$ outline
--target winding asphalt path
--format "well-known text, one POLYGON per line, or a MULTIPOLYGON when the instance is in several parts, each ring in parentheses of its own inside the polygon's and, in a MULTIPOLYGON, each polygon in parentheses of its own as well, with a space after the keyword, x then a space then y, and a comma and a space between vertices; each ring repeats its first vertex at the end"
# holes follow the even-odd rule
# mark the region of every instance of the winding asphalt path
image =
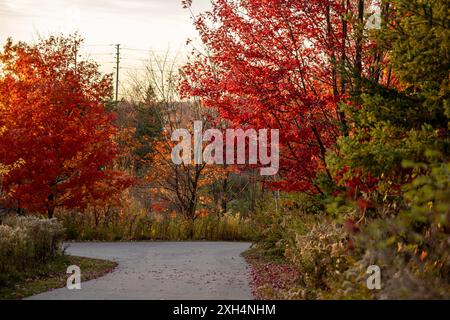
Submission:
POLYGON ((141 242, 127 243, 73 243, 68 246, 67 253, 71 255, 111 260, 115 261, 119 264, 115 271, 100 278, 82 283, 81 290, 69 290, 65 288, 58 289, 31 297, 30 299, 81 299, 92 300, 115 299, 134 299, 138 300, 149 299, 153 300, 168 299, 178 300, 183 299, 197 300, 234 299, 253 299, 249 285, 249 274, 245 260, 239 255, 251 245, 247 243, 219 242, 141 242))

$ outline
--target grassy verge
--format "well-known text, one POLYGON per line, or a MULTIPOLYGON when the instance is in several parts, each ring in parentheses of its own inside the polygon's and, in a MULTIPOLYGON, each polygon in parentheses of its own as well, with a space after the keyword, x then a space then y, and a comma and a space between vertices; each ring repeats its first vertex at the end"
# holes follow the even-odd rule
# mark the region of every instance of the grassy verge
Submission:
POLYGON ((251 241, 254 235, 253 233, 254 227, 252 223, 249 219, 244 219, 239 215, 227 214, 219 218, 215 216, 201 217, 192 222, 180 217, 167 217, 160 215, 150 215, 145 211, 137 212, 131 211, 124 211, 122 216, 108 218, 102 217, 97 221, 95 217, 89 211, 84 213, 74 212, 62 212, 58 213, 58 218, 62 223, 65 229, 67 237, 66 239, 78 241, 176 241, 197 240, 220 241, 251 241))
POLYGON ((69 275, 66 272, 68 266, 75 265, 80 267, 82 275, 82 281, 85 281, 97 278, 113 270, 117 265, 117 263, 110 261, 65 255, 57 257, 49 262, 44 267, 20 275, 6 285, 0 288, 0 300, 11 299, 19 299, 23 298, 54 289, 66 286, 66 282, 69 275))
POLYGON ((271 255, 266 254, 264 251, 256 248, 252 248, 242 254, 250 267, 251 273, 251 287, 253 295, 257 300, 276 300, 295 299, 298 295, 297 289, 292 288, 298 288, 299 274, 298 270, 287 262, 285 259, 279 256, 271 255))

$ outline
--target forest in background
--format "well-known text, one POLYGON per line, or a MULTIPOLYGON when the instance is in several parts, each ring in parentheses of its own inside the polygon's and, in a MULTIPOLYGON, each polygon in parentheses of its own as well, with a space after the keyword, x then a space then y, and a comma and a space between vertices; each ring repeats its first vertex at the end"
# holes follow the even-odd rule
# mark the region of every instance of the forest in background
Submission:
MULTIPOLYGON (((260 1, 254 0, 216 0, 211 11, 192 17, 202 42, 193 44, 191 58, 183 68, 177 69, 163 56, 155 57, 143 77, 136 77, 122 101, 113 100, 113 76, 101 74, 95 61, 73 59, 82 40, 78 35, 49 37, 35 44, 7 42, 0 54, 0 143, 1 215, 42 215, 62 221, 68 240, 252 240, 255 247, 247 256, 255 271, 255 295, 261 298, 292 299, 450 298, 450 253, 449 70, 449 9, 447 0, 383 0, 376 4, 363 0, 260 1), (202 120, 205 128, 280 129, 280 171, 276 177, 266 178, 259 175, 259 166, 175 165, 171 159, 171 131, 180 128, 191 128, 194 120, 202 120), (366 270, 369 265, 380 265, 384 284, 382 290, 371 291, 366 288, 366 270), (274 284, 259 277, 273 278, 281 281, 274 284)), ((10 260, 10 247, 22 241, 13 225, 0 225, 0 261, 10 260)), ((189 10, 190 0, 182 3, 189 10)))

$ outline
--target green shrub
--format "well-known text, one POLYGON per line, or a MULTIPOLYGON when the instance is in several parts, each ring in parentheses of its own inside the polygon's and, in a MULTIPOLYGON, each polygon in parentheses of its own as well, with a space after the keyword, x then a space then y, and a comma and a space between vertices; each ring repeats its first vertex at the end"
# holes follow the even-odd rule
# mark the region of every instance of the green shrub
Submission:
POLYGON ((309 196, 299 193, 281 193, 277 202, 272 198, 268 198, 261 204, 259 210, 251 217, 255 224, 255 235, 254 240, 257 247, 265 251, 265 254, 274 257, 284 257, 286 244, 294 242, 297 234, 304 235, 316 223, 320 222, 323 216, 322 201, 318 198, 309 196))
POLYGON ((450 163, 440 163, 429 165, 407 163, 410 167, 425 169, 428 173, 417 176, 411 183, 404 187, 404 198, 408 207, 397 215, 384 220, 378 219, 369 223, 359 237, 357 245, 365 250, 364 258, 359 262, 366 267, 370 264, 376 264, 381 266, 384 286, 378 296, 383 298, 396 299, 449 299, 450 293, 450 163))

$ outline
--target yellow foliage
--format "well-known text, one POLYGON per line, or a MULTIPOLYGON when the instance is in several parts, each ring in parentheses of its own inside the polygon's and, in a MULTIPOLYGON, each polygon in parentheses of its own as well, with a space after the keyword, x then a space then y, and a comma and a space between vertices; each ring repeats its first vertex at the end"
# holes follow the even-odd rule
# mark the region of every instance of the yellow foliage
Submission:
POLYGON ((14 169, 16 169, 24 165, 25 163, 26 162, 22 159, 20 159, 11 165, 5 165, 1 163, 0 164, 0 178, 5 175, 9 172, 14 169))

